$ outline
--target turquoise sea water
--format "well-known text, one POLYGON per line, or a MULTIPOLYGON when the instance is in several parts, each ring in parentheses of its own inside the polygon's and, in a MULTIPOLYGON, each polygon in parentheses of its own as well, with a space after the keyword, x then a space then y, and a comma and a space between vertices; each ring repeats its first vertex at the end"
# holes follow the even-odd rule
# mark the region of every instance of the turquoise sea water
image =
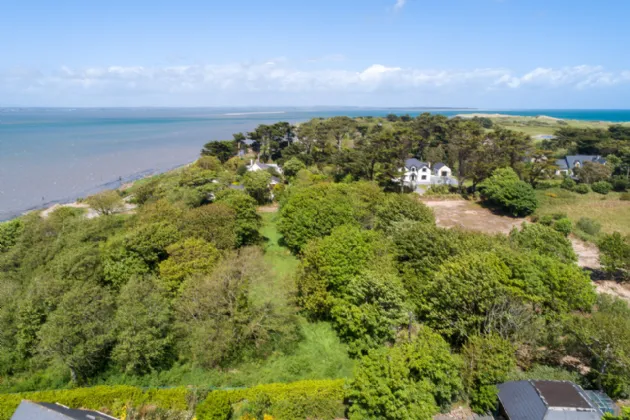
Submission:
POLYGON ((194 160, 203 144, 212 139, 229 139, 233 133, 249 131, 259 124, 267 124, 279 121, 300 122, 316 117, 327 117, 339 115, 356 116, 383 116, 391 113, 417 115, 423 112, 441 113, 450 116, 461 113, 480 112, 533 116, 542 115, 566 119, 619 121, 630 121, 630 110, 460 110, 332 108, 307 109, 303 108, 265 109, 170 108, 166 109, 115 108, 99 109, 6 109, 0 109, 0 220, 14 216, 26 210, 45 206, 55 202, 68 201, 108 188, 115 188, 122 182, 166 170, 194 160))

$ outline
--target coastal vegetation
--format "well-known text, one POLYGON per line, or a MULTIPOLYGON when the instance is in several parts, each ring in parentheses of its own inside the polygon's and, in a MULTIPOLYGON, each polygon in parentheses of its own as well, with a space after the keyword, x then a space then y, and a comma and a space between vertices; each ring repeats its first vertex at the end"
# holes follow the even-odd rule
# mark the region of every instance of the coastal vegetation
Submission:
POLYGON ((86 200, 100 215, 88 219, 82 210, 64 206, 48 213, 32 213, 0 225, 0 392, 0 416, 6 419, 21 397, 101 409, 130 418, 264 419, 327 418, 425 419, 462 402, 480 414, 497 408, 497 384, 512 378, 570 378, 587 388, 604 390, 615 399, 630 397, 630 309, 624 300, 596 294, 588 272, 579 267, 568 235, 579 230, 601 246, 605 271, 627 278, 630 267, 630 240, 622 227, 628 204, 619 200, 630 165, 630 136, 624 127, 611 126, 601 133, 561 126, 555 137, 537 145, 531 138, 482 119, 468 120, 425 114, 416 117, 316 119, 296 126, 286 123, 262 125, 246 135, 237 133, 233 140, 207 143, 196 163, 138 182, 126 190, 99 194, 86 200), (444 192, 480 202, 497 213, 518 217, 533 215, 531 222, 505 236, 438 228, 433 212, 397 180, 406 159, 412 157, 448 164, 458 182, 444 192), (555 158, 567 153, 591 153, 607 156, 607 170, 588 166, 569 181, 555 175, 555 158), (615 201, 618 222, 594 218, 588 206, 615 201), (608 182, 613 190, 603 196, 599 183, 608 182), (191 387, 157 391, 144 387, 191 387), (586 194, 576 192, 579 185, 590 185, 586 194))

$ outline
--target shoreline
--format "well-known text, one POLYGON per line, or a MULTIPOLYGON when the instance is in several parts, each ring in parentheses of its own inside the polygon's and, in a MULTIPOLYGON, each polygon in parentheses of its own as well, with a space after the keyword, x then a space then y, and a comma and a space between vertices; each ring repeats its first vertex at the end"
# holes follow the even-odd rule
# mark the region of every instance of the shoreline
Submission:
POLYGON ((0 212, 0 223, 12 220, 18 217, 26 215, 32 212, 48 210, 56 206, 62 206, 79 204, 77 200, 103 191, 112 190, 117 190, 123 187, 132 185, 137 181, 169 172, 181 168, 190 164, 195 161, 190 161, 185 163, 176 165, 162 170, 153 169, 149 169, 131 174, 116 180, 110 181, 94 187, 77 194, 70 196, 45 202, 41 204, 24 209, 12 211, 0 212))

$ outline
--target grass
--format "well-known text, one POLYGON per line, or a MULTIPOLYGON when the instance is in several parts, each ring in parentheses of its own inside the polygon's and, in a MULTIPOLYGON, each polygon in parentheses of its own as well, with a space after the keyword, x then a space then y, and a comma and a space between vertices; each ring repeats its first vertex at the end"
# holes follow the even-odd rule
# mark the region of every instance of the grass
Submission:
POLYGON ((555 133, 555 131, 563 127, 590 128, 606 129, 612 124, 607 122, 595 121, 561 120, 565 122, 559 124, 558 121, 525 116, 511 116, 507 117, 491 118, 495 126, 499 126, 516 131, 522 132, 531 136, 542 135, 550 135, 555 133))
POLYGON ((556 213, 566 213, 570 220, 575 224, 580 218, 585 217, 593 219, 599 222, 602 226, 601 231, 605 233, 619 232, 623 234, 630 234, 630 202, 619 200, 620 193, 615 192, 611 192, 607 195, 603 195, 592 192, 583 195, 558 188, 543 190, 538 190, 537 193, 540 205, 536 213, 541 216, 556 213))

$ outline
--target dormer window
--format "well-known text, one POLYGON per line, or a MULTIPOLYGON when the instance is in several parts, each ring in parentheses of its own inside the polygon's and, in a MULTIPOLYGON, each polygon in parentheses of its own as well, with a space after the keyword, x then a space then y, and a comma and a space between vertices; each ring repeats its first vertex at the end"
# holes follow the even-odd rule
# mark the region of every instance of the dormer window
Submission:
POLYGON ((575 163, 574 167, 580 167, 580 162, 578 161, 576 162, 575 163))
POLYGON ((416 167, 412 167, 411 170, 412 172, 416 172, 416 167))
POLYGON ((424 166, 422 169, 423 172, 426 172, 427 170, 426 166, 425 168, 424 166))

